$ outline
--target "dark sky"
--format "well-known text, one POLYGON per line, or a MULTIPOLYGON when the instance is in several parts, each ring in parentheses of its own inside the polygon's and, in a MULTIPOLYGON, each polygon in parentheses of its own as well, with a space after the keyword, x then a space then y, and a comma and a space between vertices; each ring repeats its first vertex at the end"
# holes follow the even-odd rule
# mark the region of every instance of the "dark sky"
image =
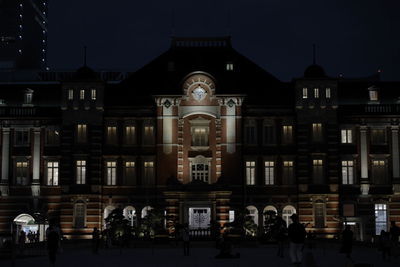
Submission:
POLYGON ((230 31, 234 48, 280 79, 286 81, 302 75, 305 67, 312 63, 312 44, 317 43, 317 63, 323 66, 329 75, 336 76, 341 72, 346 77, 357 77, 371 75, 382 67, 384 80, 400 80, 400 1, 395 0, 200 0, 55 0, 49 2, 49 29, 48 58, 50 67, 57 69, 73 69, 82 65, 82 46, 88 45, 88 64, 95 69, 109 69, 133 71, 139 68, 169 48, 173 23, 176 36, 216 36, 225 35, 230 31))

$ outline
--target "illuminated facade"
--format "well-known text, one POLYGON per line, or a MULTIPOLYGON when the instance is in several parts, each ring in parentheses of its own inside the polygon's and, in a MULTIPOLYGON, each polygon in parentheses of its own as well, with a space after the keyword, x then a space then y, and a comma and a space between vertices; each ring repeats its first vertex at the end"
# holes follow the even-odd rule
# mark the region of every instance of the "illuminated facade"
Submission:
POLYGON ((379 81, 379 75, 361 79, 334 78, 326 76, 322 68, 316 65, 309 66, 302 77, 285 84, 232 49, 229 38, 174 38, 169 50, 142 68, 120 81, 108 81, 85 66, 66 79, 1 84, 1 165, 0 232, 7 233, 19 227, 26 228, 30 217, 40 216, 57 218, 67 239, 87 237, 95 227, 103 228, 105 217, 116 207, 124 208, 124 216, 137 225, 152 207, 163 208, 171 221, 187 222, 192 229, 208 228, 211 220, 224 224, 233 220, 238 213, 246 208, 262 232, 265 211, 274 210, 289 223, 291 214, 298 213, 302 222, 307 224, 307 229, 328 237, 336 236, 345 222, 353 226, 357 239, 366 240, 382 229, 386 229, 390 220, 400 221, 399 117, 400 111, 396 89, 400 83, 379 81))

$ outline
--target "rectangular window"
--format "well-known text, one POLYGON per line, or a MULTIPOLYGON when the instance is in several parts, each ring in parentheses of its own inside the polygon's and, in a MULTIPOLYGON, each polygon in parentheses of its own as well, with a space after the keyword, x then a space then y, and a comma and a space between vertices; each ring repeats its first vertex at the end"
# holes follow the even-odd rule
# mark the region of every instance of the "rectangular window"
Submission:
POLYGON ((136 183, 136 175, 135 162, 133 161, 126 161, 125 164, 125 169, 124 173, 125 183, 123 184, 128 185, 135 185, 136 183))
POLYGON ((85 226, 85 204, 83 203, 76 203, 75 205, 75 209, 74 224, 75 228, 84 228, 85 226))
POLYGON ((294 184, 294 166, 293 161, 283 161, 283 169, 282 182, 285 186, 286 185, 294 184))
POLYGON ((313 123, 312 126, 312 133, 313 141, 316 142, 321 142, 322 140, 322 135, 323 137, 322 130, 322 124, 320 123, 313 123))
POLYGON ((352 137, 352 130, 350 129, 342 129, 341 132, 341 143, 346 144, 346 143, 349 144, 353 142, 352 137))
POLYGON ((110 144, 117 144, 117 127, 115 126, 108 126, 107 129, 107 143, 110 144))
POLYGON ((331 89, 330 88, 326 88, 325 92, 326 94, 326 98, 329 99, 331 98, 331 89))
POLYGON ((233 210, 229 210, 229 221, 230 223, 234 221, 235 219, 235 211, 233 210))
POLYGON ((372 180, 373 184, 386 184, 388 183, 387 174, 387 170, 386 161, 384 160, 372 160, 372 180))
POLYGON ((227 63, 226 66, 226 70, 229 71, 233 71, 233 63, 227 63))
POLYGON ((383 145, 387 143, 386 132, 386 130, 384 129, 372 129, 371 132, 371 143, 375 145, 383 145))
POLYGON ((91 89, 91 100, 96 100, 97 96, 97 90, 95 89, 91 89))
POLYGON ((256 134, 256 126, 254 121, 249 121, 248 124, 245 125, 245 143, 250 145, 255 144, 257 143, 256 134))
POLYGON ((378 101, 378 91, 374 90, 370 90, 369 93, 370 101, 378 101))
POLYGON ((76 163, 76 184, 85 184, 86 182, 86 161, 84 160, 77 160, 76 163))
POLYGON ((348 161, 344 160, 346 161, 342 161, 342 184, 347 185, 349 185, 354 184, 354 162, 352 161, 348 161))
POLYGON ((289 144, 293 142, 293 127, 290 125, 284 125, 283 127, 283 131, 282 142, 285 144, 289 144))
POLYGON ((380 235, 382 230, 387 231, 388 226, 387 221, 388 223, 387 206, 386 204, 375 204, 375 233, 376 235, 380 235))
POLYGON ((270 145, 271 144, 275 144, 275 129, 273 125, 267 124, 268 125, 264 125, 263 129, 264 133, 264 144, 270 145))
POLYGON ((313 182, 316 184, 322 184, 324 183, 323 166, 323 160, 321 159, 314 159, 313 162, 313 182))
POLYGON ((81 89, 80 92, 80 100, 84 100, 85 98, 85 90, 81 89))
POLYGON ((29 133, 30 135, 29 129, 16 129, 15 132, 15 145, 18 146, 28 146, 30 141, 30 138, 29 133))
POLYGON ((74 94, 74 93, 73 89, 69 89, 68 92, 68 100, 73 100, 74 94))
POLYGON ((307 99, 308 97, 308 88, 303 88, 302 91, 302 97, 303 99, 307 99))
POLYGON ((50 129, 46 129, 45 136, 46 144, 49 145, 58 145, 60 140, 60 137, 59 130, 57 129, 48 128, 50 129))
POLYGON ((107 185, 116 185, 116 176, 117 170, 116 165, 116 161, 107 161, 106 164, 106 169, 107 181, 107 185))
POLYGON ((85 143, 87 140, 87 125, 85 124, 78 124, 77 127, 77 142, 80 143, 85 143))
POLYGON ((274 185, 275 181, 274 180, 274 162, 272 161, 265 161, 265 184, 268 185, 274 185))
POLYGON ((319 88, 314 88, 314 98, 319 98, 319 88))
POLYGON ((125 144, 128 145, 132 145, 136 144, 136 130, 135 126, 129 125, 127 126, 125 126, 125 144))
POLYGON ((245 165, 246 169, 246 184, 249 185, 255 185, 255 161, 246 161, 245 165))
POLYGON ((207 164, 201 164, 195 163, 191 165, 191 174, 192 180, 198 180, 209 183, 209 165, 207 164))
POLYGON ((58 186, 59 178, 59 162, 57 161, 48 161, 46 166, 47 170, 47 183, 45 183, 49 186, 58 186))
POLYGON ((208 128, 193 127, 192 132, 192 146, 208 146, 209 144, 208 132, 208 128))
POLYGON ((154 127, 151 125, 145 125, 144 128, 144 137, 143 139, 144 145, 153 145, 154 143, 154 127))
POLYGON ((141 182, 146 185, 150 185, 154 184, 155 173, 154 172, 154 162, 152 161, 145 161, 144 164, 144 177, 143 175, 144 181, 141 182))
POLYGON ((29 172, 28 165, 28 161, 24 160, 20 161, 17 161, 16 164, 16 168, 15 181, 16 185, 28 185, 29 181, 29 177, 28 176, 29 172))
POLYGON ((316 202, 318 203, 314 203, 314 207, 315 217, 314 216, 315 224, 315 228, 324 228, 325 226, 325 214, 324 203, 320 203, 316 202))

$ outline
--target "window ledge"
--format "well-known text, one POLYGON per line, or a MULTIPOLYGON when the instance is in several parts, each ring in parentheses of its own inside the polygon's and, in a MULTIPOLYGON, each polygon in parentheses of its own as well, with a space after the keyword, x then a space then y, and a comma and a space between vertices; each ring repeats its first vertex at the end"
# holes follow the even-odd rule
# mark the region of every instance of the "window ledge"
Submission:
POLYGON ((192 151, 193 150, 200 151, 208 150, 211 148, 208 146, 191 146, 192 151))

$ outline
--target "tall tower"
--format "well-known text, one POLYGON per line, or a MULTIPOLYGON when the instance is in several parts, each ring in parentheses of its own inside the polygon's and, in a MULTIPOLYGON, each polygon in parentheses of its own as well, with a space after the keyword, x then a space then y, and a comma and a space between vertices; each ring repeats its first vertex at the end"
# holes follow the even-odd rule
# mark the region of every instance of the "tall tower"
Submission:
POLYGON ((48 63, 46 58, 47 48, 48 0, 0 0, 0 69, 44 69, 48 63))

